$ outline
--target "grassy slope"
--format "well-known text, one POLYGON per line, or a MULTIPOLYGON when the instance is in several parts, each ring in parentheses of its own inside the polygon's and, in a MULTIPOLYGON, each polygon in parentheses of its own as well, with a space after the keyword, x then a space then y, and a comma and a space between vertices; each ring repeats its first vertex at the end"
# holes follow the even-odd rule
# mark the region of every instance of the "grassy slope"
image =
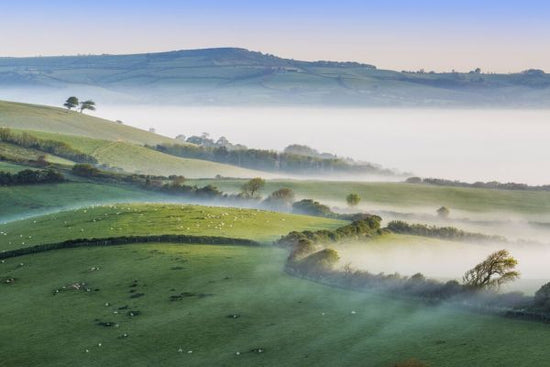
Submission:
POLYGON ((3 161, 0 161, 0 171, 12 173, 16 173, 23 170, 28 169, 35 169, 37 168, 23 165, 15 164, 3 161))
MULTIPOLYGON (((362 203, 368 203, 405 207, 431 207, 435 209, 443 205, 447 206, 452 209, 457 209, 469 211, 504 211, 526 213, 546 213, 550 211, 550 192, 517 191, 507 190, 496 190, 472 188, 447 187, 427 185, 418 185, 401 183, 361 182, 300 181, 278 181, 274 180, 268 182, 263 191, 264 195, 282 187, 288 187, 293 189, 299 197, 313 198, 322 201, 338 201, 344 208, 346 195, 353 192, 359 194, 362 198, 362 203)), ((223 180, 210 181, 224 191, 230 192, 238 191, 243 182, 242 180, 223 180)), ((201 185, 208 184, 209 180, 200 180, 201 185)))
POLYGON ((218 174, 235 177, 252 177, 264 174, 263 173, 234 166, 202 160, 181 158, 166 154, 138 145, 120 141, 116 142, 61 134, 34 132, 32 134, 42 138, 66 143, 78 150, 93 156, 102 164, 120 168, 127 172, 157 175, 183 175, 190 178, 205 177, 213 177, 218 174))
POLYGON ((159 200, 167 198, 157 194, 128 187, 107 185, 102 185, 87 183, 64 183, 62 184, 26 185, 22 186, 0 187, 0 221, 10 220, 22 215, 35 215, 49 211, 108 202, 121 202, 131 200, 159 200))
POLYGON ((158 204, 119 204, 117 205, 101 206, 56 213, 44 216, 0 225, 0 230, 7 233, 2 239, 2 250, 19 248, 37 244, 57 242, 69 239, 134 235, 167 234, 181 234, 245 238, 261 241, 271 241, 293 230, 335 228, 344 225, 344 221, 334 220, 325 218, 286 214, 258 210, 216 207, 207 207, 194 205, 158 204))
POLYGON ((10 302, 0 302, 0 314, 10 316, 0 318, 0 335, 17 335, 0 342, 1 364, 9 366, 224 366, 390 366, 399 361, 414 357, 435 366, 459 367, 468 366, 538 366, 546 359, 550 335, 548 325, 467 313, 372 295, 331 288, 285 275, 281 270, 286 254, 283 250, 269 247, 257 248, 187 245, 156 245, 151 244, 104 248, 81 248, 32 255, 0 263, 0 277, 16 277, 14 284, 0 284, 2 296, 10 302), (51 291, 74 282, 86 282, 95 292, 68 291, 53 295, 51 291), (191 296, 172 303, 169 298, 182 292, 210 295, 205 297, 191 296), (116 323, 118 327, 98 326, 97 320, 116 323), (132 289, 144 296, 130 299, 132 289), (129 310, 142 312, 137 316, 129 317, 129 310), (100 267, 99 271, 89 272, 90 267, 100 267), (235 320, 227 315, 240 314, 235 320), (262 354, 251 350, 263 348, 262 354), (136 288, 129 286, 138 280, 136 288), (118 309, 127 305, 127 311, 118 309))
POLYGON ((75 163, 71 161, 51 154, 46 154, 43 152, 34 149, 26 148, 17 145, 1 142, 0 143, 0 155, 8 159, 13 161, 30 160, 36 160, 40 156, 45 155, 47 161, 56 164, 60 164, 71 165, 75 163))
MULTIPOLYGON (((94 156, 103 164, 121 168, 129 172, 136 172, 157 175, 182 175, 193 178, 206 177, 213 177, 219 174, 234 177, 251 177, 259 175, 259 172, 208 161, 181 158, 146 149, 142 145, 153 145, 161 143, 174 143, 175 140, 138 129, 72 111, 68 112, 60 108, 0 101, 0 127, 7 127, 18 130, 31 130, 33 134, 43 138, 65 142, 77 149, 94 156)), ((20 152, 19 156, 34 158, 38 153, 29 150, 20 152)), ((70 162, 52 157, 53 162, 69 164, 70 162)), ((0 154, 3 149, 0 145, 0 154)))
POLYGON ((102 119, 72 111, 72 113, 60 108, 46 106, 0 101, 0 127, 7 127, 19 129, 43 131, 83 136, 115 141, 119 140, 137 144, 145 144, 174 143, 173 139, 165 137, 132 127, 114 123, 111 121, 102 119))

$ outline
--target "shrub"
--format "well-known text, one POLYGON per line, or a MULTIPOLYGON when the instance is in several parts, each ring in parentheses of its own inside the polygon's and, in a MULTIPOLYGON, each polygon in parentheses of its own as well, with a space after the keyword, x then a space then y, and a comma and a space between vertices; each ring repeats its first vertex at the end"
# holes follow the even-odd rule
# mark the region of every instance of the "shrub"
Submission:
POLYGON ((545 284, 535 293, 534 302, 535 306, 540 308, 546 311, 550 311, 550 282, 545 284))
POLYGON ((333 216, 333 214, 329 207, 318 202, 310 199, 305 199, 300 201, 296 202, 292 205, 293 212, 298 214, 302 214, 316 216, 329 217, 333 216))

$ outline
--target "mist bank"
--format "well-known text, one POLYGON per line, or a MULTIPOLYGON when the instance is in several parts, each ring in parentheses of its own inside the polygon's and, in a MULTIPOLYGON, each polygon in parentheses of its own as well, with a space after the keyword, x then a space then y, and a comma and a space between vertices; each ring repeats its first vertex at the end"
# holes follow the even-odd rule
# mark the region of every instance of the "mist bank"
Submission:
POLYGON ((402 235, 388 235, 375 241, 342 243, 335 247, 340 255, 340 265, 350 264, 354 268, 368 271, 374 274, 382 273, 389 274, 397 273, 405 276, 409 276, 420 273, 430 278, 442 281, 455 280, 461 280, 464 273, 478 263, 488 255, 505 247, 518 261, 517 268, 521 274, 520 279, 503 287, 504 291, 521 291, 529 294, 533 293, 550 280, 550 270, 545 262, 540 260, 550 258, 550 248, 549 244, 543 245, 509 243, 505 244, 497 243, 456 242, 416 236, 402 235))
POLYGON ((159 133, 169 136, 186 135, 200 135, 205 131, 217 138, 222 136, 252 148, 282 150, 290 144, 301 144, 341 156, 374 163, 399 172, 411 172, 422 177, 441 177, 449 180, 519 182, 535 185, 550 184, 550 175, 542 168, 550 159, 550 152, 546 147, 546 137, 550 135, 550 127, 547 123, 550 110, 518 110, 368 109, 346 108, 289 108, 191 107, 138 105, 134 106, 99 105, 97 114, 145 129, 154 128, 159 133))

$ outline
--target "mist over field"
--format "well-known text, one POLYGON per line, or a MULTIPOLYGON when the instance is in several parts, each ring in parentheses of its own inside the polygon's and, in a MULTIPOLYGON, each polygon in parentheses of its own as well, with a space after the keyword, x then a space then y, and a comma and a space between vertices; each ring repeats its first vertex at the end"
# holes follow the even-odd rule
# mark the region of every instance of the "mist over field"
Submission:
POLYGON ((232 142, 244 144, 250 147, 282 150, 286 146, 293 143, 309 145, 319 150, 380 164, 385 167, 413 173, 423 177, 440 177, 470 181, 512 181, 536 185, 550 183, 550 174, 544 169, 546 162, 550 161, 550 152, 547 148, 547 138, 550 134, 550 127, 547 123, 550 114, 549 110, 502 110, 384 109, 256 107, 241 108, 220 107, 118 106, 104 105, 96 114, 146 129, 153 127, 159 133, 171 136, 182 134, 189 136, 209 132, 213 137, 225 136, 232 142))
POLYGON ((340 265, 349 264, 354 268, 365 270, 375 274, 380 273, 392 274, 397 273, 407 276, 411 276, 417 273, 421 273, 430 278, 445 281, 454 279, 460 281, 464 273, 490 254, 504 248, 508 250, 518 261, 518 270, 521 274, 520 279, 505 286, 503 291, 521 291, 531 295, 550 279, 550 270, 543 260, 550 257, 550 246, 537 244, 499 243, 484 243, 449 241, 411 236, 397 236, 373 243, 348 243, 337 246, 341 258, 340 265))

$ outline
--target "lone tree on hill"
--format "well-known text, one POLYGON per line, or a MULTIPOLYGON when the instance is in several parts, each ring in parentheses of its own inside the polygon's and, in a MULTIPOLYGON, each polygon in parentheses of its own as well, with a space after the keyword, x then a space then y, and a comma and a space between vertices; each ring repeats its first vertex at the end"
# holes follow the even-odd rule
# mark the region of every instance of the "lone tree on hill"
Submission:
POLYGON ((514 270, 518 262, 515 258, 511 256, 507 250, 503 249, 496 252, 488 256, 486 260, 466 272, 463 277, 464 284, 468 287, 476 289, 499 289, 502 284, 508 282, 515 280, 519 277, 519 272, 514 270))
POLYGON ((255 197, 258 192, 265 186, 265 180, 259 177, 257 177, 250 180, 243 185, 241 189, 244 196, 251 197, 255 197))
POLYGON ((450 214, 450 210, 447 207, 443 206, 437 210, 437 215, 441 218, 448 218, 450 214))
POLYGON ((356 207, 354 206, 358 205, 361 200, 361 198, 358 194, 354 193, 349 193, 351 194, 347 195, 346 200, 347 204, 351 207, 356 207))
POLYGON ((80 103, 80 105, 79 109, 81 113, 85 110, 88 109, 86 110, 96 111, 95 102, 91 100, 87 100, 85 101, 80 103))
POLYGON ((65 107, 69 110, 73 109, 71 108, 75 108, 79 105, 79 101, 77 97, 73 96, 72 96, 68 98, 63 105, 65 107))

